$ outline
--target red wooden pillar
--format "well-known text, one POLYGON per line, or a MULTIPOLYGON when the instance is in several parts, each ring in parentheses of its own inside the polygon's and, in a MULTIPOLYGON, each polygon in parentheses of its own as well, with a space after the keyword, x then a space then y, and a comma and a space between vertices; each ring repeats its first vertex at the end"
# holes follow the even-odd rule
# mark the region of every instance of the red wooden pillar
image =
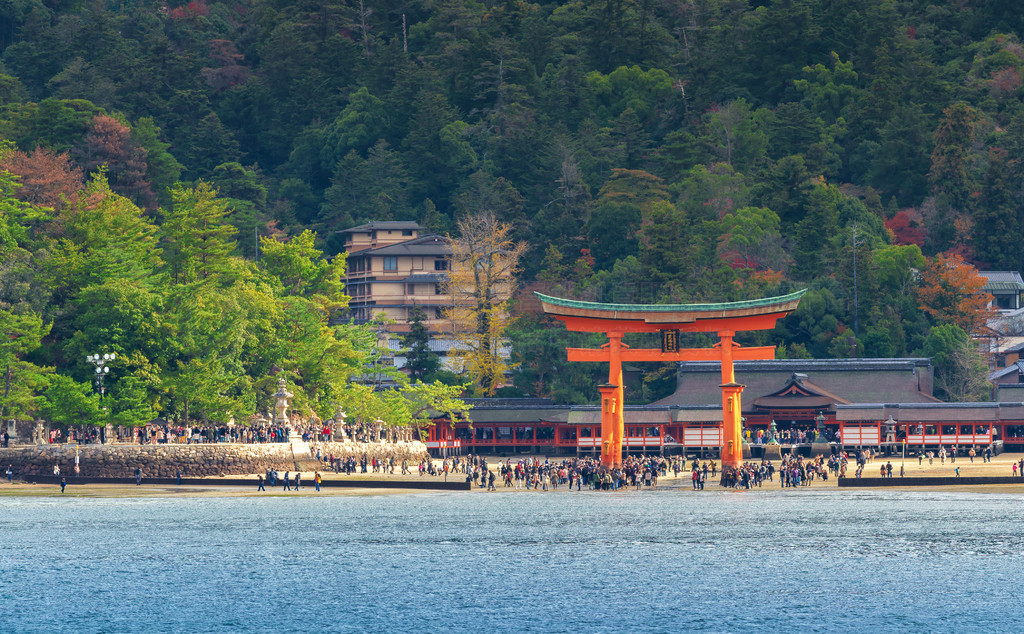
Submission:
POLYGON ((611 383, 598 385, 601 396, 601 460, 603 466, 611 468, 621 460, 621 445, 617 455, 614 449, 614 428, 618 423, 618 412, 620 408, 617 400, 619 386, 611 383))
POLYGON ((622 375, 622 332, 611 331, 607 333, 609 340, 609 377, 608 384, 615 386, 615 402, 616 406, 612 415, 610 445, 603 442, 603 446, 607 448, 609 453, 607 457, 602 453, 602 463, 609 466, 621 463, 623 452, 624 428, 624 389, 622 375))
POLYGON ((733 343, 734 331, 719 331, 720 342, 719 347, 721 362, 723 416, 722 429, 722 466, 739 467, 743 462, 741 413, 742 409, 741 394, 744 386, 735 382, 733 359, 733 343))

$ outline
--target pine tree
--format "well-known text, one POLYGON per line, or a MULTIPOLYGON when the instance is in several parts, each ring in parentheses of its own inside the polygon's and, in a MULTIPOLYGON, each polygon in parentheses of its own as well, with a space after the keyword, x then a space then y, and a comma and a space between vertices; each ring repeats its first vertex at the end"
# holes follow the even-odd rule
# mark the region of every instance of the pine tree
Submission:
POLYGON ((171 193, 173 204, 170 210, 164 210, 164 221, 161 227, 163 238, 166 243, 165 252, 168 271, 174 283, 185 284, 210 279, 226 272, 230 266, 229 256, 235 248, 234 236, 237 230, 227 222, 228 202, 217 198, 217 192, 207 183, 200 181, 195 188, 187 188, 177 183, 171 193))
POLYGON ((438 368, 440 363, 438 355, 431 350, 429 346, 430 337, 427 328, 423 322, 426 318, 426 314, 422 306, 415 306, 410 311, 408 322, 410 326, 410 331, 402 337, 402 345, 406 347, 406 365, 410 378, 416 381, 421 381, 427 376, 435 372, 438 368))

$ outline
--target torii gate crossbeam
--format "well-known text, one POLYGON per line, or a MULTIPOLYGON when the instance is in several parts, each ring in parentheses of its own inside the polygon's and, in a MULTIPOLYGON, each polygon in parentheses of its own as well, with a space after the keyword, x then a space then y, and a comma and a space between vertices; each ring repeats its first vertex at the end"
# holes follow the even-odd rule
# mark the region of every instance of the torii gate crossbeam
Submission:
POLYGON ((609 383, 598 386, 601 394, 602 444, 602 464, 608 467, 621 463, 624 428, 622 362, 661 361, 720 361, 722 377, 722 438, 721 455, 723 466, 735 467, 742 463, 741 414, 741 393, 744 386, 735 382, 733 361, 774 359, 774 346, 742 348, 733 340, 737 331, 771 329, 780 318, 794 311, 804 290, 786 296, 720 304, 654 305, 608 304, 561 299, 536 293, 545 311, 564 322, 568 330, 605 333, 609 341, 598 349, 567 348, 568 361, 609 362, 609 383), (632 349, 621 342, 627 332, 660 332, 712 332, 718 335, 720 342, 709 349, 677 349, 669 351, 654 349, 632 349))

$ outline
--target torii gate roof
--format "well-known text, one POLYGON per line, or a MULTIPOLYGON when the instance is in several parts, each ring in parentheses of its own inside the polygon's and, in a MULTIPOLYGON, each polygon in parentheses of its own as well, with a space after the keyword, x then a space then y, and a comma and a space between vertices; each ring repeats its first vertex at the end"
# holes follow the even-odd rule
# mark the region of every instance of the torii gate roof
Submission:
POLYGON ((545 312, 564 322, 569 330, 591 332, 655 332, 663 330, 678 330, 690 332, 714 332, 726 330, 738 331, 772 329, 777 320, 793 312, 807 289, 805 289, 787 295, 760 299, 718 303, 676 304, 623 304, 582 301, 554 297, 535 292, 545 312))

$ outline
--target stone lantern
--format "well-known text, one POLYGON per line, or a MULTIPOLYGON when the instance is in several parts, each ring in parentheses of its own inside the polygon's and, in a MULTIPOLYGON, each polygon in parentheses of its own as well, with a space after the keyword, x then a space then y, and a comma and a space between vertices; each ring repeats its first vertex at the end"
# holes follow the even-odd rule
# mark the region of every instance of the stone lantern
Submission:
POLYGON ((281 377, 278 382, 278 391, 274 394, 275 400, 273 424, 286 424, 289 422, 287 417, 288 401, 293 395, 291 392, 287 391, 285 378, 281 377))
POLYGON ((334 431, 335 427, 340 435, 341 441, 345 442, 348 438, 344 428, 346 415, 339 404, 334 416, 334 422, 332 426, 332 442, 334 439, 334 431))

